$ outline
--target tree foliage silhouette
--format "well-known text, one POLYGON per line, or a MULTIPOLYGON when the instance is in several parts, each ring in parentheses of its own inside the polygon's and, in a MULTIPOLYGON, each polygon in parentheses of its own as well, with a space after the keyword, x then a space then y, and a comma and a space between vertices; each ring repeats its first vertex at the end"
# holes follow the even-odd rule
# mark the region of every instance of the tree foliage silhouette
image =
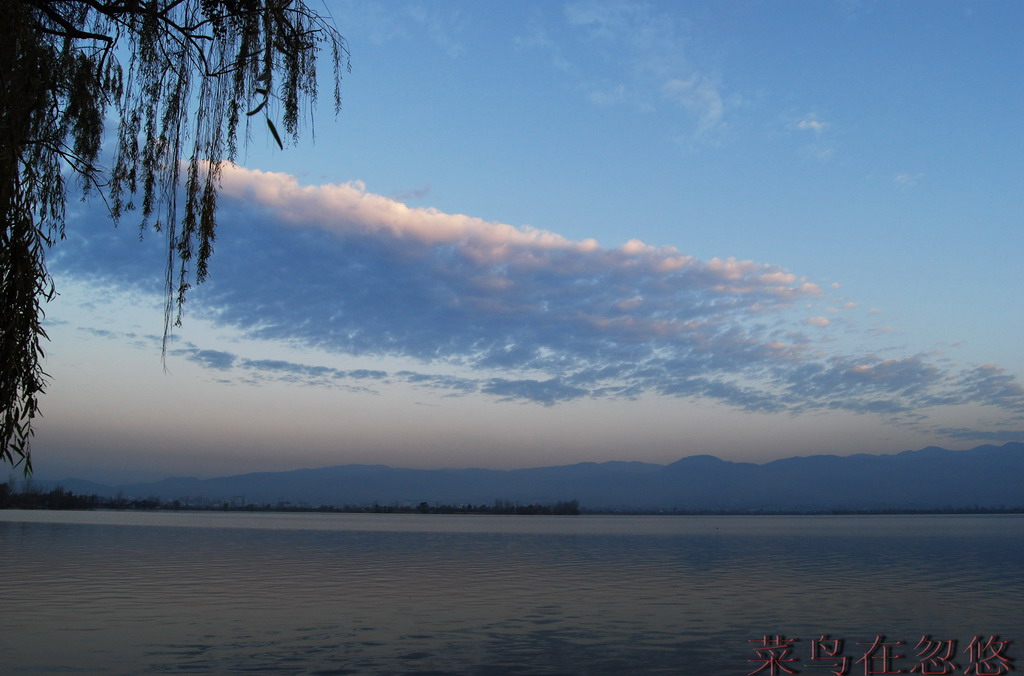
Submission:
POLYGON ((0 459, 31 471, 30 440, 47 376, 43 370, 44 304, 56 295, 46 264, 46 251, 64 236, 69 177, 87 194, 99 194, 115 222, 134 211, 142 229, 163 232, 167 245, 164 345, 173 322, 178 324, 189 287, 204 280, 215 237, 217 197, 221 167, 235 158, 239 144, 248 140, 252 123, 265 125, 279 146, 285 144, 273 120, 279 120, 286 138, 298 139, 301 112, 317 101, 317 59, 326 49, 333 65, 333 107, 339 113, 341 72, 349 67, 347 44, 330 21, 299 0, 1 0, 0 7, 0 170, 0 208, 4 225, 0 248, 0 377, 0 459), (105 137, 107 119, 116 120, 116 137, 105 137))

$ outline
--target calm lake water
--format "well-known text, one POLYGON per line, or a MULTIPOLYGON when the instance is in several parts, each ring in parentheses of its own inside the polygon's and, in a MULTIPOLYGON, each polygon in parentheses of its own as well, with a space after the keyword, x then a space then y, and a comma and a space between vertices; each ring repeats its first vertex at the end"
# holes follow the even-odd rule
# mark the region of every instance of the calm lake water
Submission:
POLYGON ((868 663, 856 663, 876 636, 901 642, 893 668, 912 669, 920 637, 958 640, 958 674, 969 665, 966 649, 973 636, 1013 641, 1001 653, 1013 660, 1024 656, 1024 517, 1016 515, 954 516, 659 517, 655 516, 507 517, 487 516, 0 511, 0 673, 9 674, 567 674, 622 674, 746 675, 759 668, 763 636, 793 639, 788 667, 804 674, 830 672, 811 665, 811 641, 824 635, 843 640, 851 674, 865 674, 868 663))

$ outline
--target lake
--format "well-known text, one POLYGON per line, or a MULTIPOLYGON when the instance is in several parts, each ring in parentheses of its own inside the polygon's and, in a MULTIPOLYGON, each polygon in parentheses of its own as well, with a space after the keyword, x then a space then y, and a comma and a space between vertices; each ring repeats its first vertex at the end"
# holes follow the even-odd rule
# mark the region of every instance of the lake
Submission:
POLYGON ((525 516, 163 512, 60 512, 0 510, 0 608, 0 672, 14 674, 597 674, 770 675, 778 674, 883 673, 883 669, 961 674, 975 664, 998 675, 1024 653, 1024 515, 887 516, 525 516))

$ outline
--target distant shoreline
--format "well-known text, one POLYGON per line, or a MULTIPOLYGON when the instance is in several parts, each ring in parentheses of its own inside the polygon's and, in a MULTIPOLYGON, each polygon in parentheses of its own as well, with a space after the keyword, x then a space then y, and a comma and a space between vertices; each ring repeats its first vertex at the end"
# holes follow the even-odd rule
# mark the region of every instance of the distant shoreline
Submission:
POLYGON ((704 509, 700 510, 670 509, 639 510, 633 509, 586 509, 576 500, 561 501, 550 504, 522 504, 496 499, 493 504, 472 505, 430 504, 424 501, 414 506, 405 504, 335 505, 308 506, 283 503, 273 504, 233 504, 229 502, 214 504, 187 504, 179 500, 163 501, 156 498, 136 499, 120 497, 111 498, 94 495, 78 495, 59 487, 46 491, 11 491, 6 484, 0 484, 0 509, 63 511, 73 510, 96 511, 240 512, 247 513, 426 514, 469 514, 503 516, 574 516, 584 514, 595 515, 652 516, 796 516, 893 515, 1024 514, 1024 506, 1010 507, 950 507, 946 508, 830 509, 805 510, 783 509, 704 509))

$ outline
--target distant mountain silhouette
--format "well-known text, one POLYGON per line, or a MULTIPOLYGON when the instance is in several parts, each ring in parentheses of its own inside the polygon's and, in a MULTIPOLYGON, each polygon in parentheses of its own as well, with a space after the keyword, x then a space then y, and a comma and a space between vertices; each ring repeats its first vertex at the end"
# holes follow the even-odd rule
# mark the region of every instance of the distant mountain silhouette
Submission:
POLYGON ((666 466, 639 462, 588 462, 564 466, 509 470, 464 469, 422 470, 393 468, 381 465, 352 465, 269 473, 256 473, 210 479, 170 478, 158 482, 108 486, 73 479, 35 483, 60 485, 76 493, 188 501, 243 501, 256 504, 288 502, 297 505, 415 505, 425 501, 430 504, 492 504, 497 500, 544 504, 577 498, 585 509, 645 510, 685 510, 798 511, 998 508, 1024 506, 1024 443, 1010 443, 1000 446, 985 445, 963 452, 934 447, 891 455, 871 455, 794 457, 761 464, 725 461, 709 455, 689 456, 666 466))

